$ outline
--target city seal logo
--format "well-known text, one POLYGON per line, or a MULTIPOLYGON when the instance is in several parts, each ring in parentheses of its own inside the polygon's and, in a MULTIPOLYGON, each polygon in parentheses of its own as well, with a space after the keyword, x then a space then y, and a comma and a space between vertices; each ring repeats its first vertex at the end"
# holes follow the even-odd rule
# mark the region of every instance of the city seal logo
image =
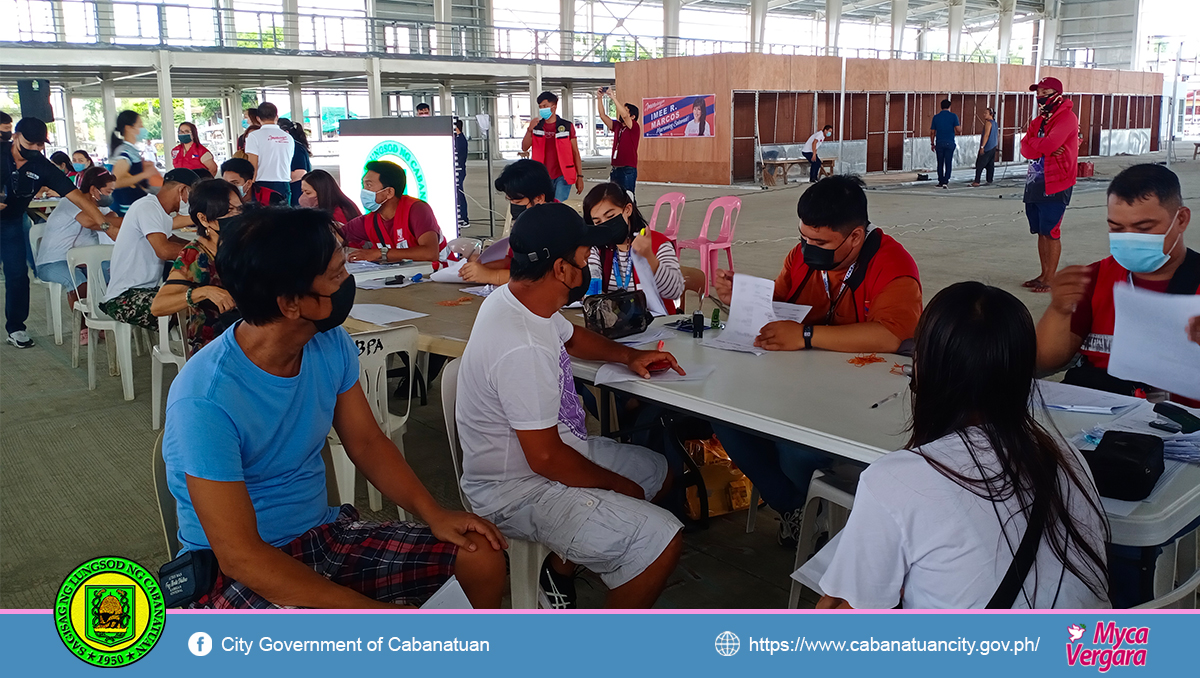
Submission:
MULTIPOLYGON (((404 193, 409 196, 427 202, 427 181, 422 166, 414 153, 404 144, 391 140, 386 140, 377 144, 367 156, 366 162, 379 161, 387 161, 397 164, 405 171, 407 180, 404 193)), ((364 166, 364 175, 366 170, 364 166)))
POLYGON ((166 617, 163 595, 157 581, 145 568, 130 560, 118 557, 102 557, 85 562, 70 573, 60 588, 55 602, 54 617, 57 631, 68 650, 83 661, 98 667, 124 666, 138 661, 152 649, 162 635, 166 617))

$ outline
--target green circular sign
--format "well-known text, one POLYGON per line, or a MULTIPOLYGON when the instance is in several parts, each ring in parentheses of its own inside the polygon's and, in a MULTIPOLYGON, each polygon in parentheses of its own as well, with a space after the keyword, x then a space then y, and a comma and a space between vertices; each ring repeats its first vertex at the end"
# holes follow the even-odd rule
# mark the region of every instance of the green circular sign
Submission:
POLYGON ((129 665, 144 657, 155 645, 162 635, 166 619, 163 595, 158 583, 150 572, 134 561, 116 556, 96 558, 83 563, 71 572, 61 586, 55 599, 54 620, 59 636, 69 651, 83 661, 98 667, 113 667, 129 665))
MULTIPOLYGON (((409 148, 402 143, 392 140, 387 140, 377 144, 368 155, 366 162, 379 161, 387 161, 395 163, 405 171, 407 179, 405 194, 423 201, 427 201, 427 190, 426 179, 419 161, 409 148)), ((364 166, 364 175, 366 170, 364 166)))

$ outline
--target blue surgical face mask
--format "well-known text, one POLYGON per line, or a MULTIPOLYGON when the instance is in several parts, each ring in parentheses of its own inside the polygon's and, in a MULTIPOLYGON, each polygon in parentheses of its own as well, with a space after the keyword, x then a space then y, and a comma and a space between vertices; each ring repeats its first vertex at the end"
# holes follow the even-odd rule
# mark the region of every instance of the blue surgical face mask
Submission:
POLYGON ((361 189, 360 198, 364 208, 369 212, 373 212, 379 209, 380 205, 376 200, 376 192, 365 189, 361 189))
POLYGON ((551 108, 547 107, 548 108, 539 108, 538 111, 539 117, 543 120, 547 120, 552 116, 553 112, 551 108))
POLYGON ((244 119, 241 122, 241 127, 242 125, 243 129, 247 129, 249 127, 249 123, 248 120, 244 119))
POLYGON ((77 162, 73 162, 72 165, 74 172, 83 172, 87 168, 87 164, 77 162))
POLYGON ((1173 229, 1174 219, 1165 234, 1137 233, 1109 233, 1110 253, 1120 266, 1133 273, 1150 273, 1159 269, 1169 261, 1169 254, 1164 253, 1165 238, 1173 229))
POLYGON ((825 131, 825 136, 827 137, 831 137, 832 135, 832 131, 825 131))
POLYGON ((144 127, 139 129, 137 137, 139 141, 144 141, 148 139, 149 133, 147 128, 144 127))

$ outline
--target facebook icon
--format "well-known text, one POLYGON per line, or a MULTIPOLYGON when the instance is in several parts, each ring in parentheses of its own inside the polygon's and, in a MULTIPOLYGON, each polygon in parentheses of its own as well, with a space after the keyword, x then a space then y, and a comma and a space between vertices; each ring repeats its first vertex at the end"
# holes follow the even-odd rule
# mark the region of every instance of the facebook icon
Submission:
POLYGON ((196 632, 188 639, 188 647, 192 654, 196 656, 205 656, 212 650, 212 638, 206 632, 196 632))

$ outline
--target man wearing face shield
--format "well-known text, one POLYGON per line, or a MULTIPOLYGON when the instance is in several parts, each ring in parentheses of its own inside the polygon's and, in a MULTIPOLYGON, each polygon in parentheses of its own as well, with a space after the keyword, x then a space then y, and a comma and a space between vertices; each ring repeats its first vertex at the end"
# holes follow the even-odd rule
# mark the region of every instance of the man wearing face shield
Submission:
MULTIPOLYGON (((846 352, 902 352, 911 342, 922 307, 921 288, 917 266, 903 246, 877 229, 869 229, 866 198, 860 178, 837 174, 817 182, 800 197, 797 208, 802 241, 787 256, 775 284, 774 300, 813 307, 803 323, 776 321, 764 326, 754 344, 769 351, 822 349, 846 352)), ((743 430, 714 423, 713 428, 726 451, 757 487, 765 501, 780 514, 778 543, 795 549, 812 472, 830 463, 828 455, 808 446, 760 438, 743 430)), ((721 301, 731 303, 733 272, 719 270, 713 284, 721 301)))
POLYGON ((509 240, 513 251, 512 278, 484 300, 462 359, 458 380, 457 420, 464 456, 462 487, 472 506, 508 536, 542 543, 561 556, 549 556, 540 583, 554 607, 574 607, 573 570, 578 563, 598 574, 610 590, 607 605, 616 608, 639 608, 652 606, 679 559, 681 523, 668 511, 648 502, 666 493, 670 483, 666 459, 645 448, 587 435, 584 409, 575 390, 570 357, 621 363, 644 378, 656 362, 683 372, 669 353, 628 348, 568 321, 558 310, 583 297, 589 286, 588 252, 602 236, 601 229, 589 228, 572 208, 557 203, 530 207, 515 223, 509 240))
MULTIPOLYGON (((1144 164, 1127 167, 1112 180, 1107 192, 1107 215, 1111 256, 1088 266, 1067 266, 1054 277, 1051 303, 1038 324, 1038 369, 1048 371, 1060 369, 1078 353, 1083 354, 1084 364, 1066 371, 1063 382, 1129 395, 1148 390, 1153 386, 1117 379, 1106 373, 1115 321, 1113 286, 1124 282, 1154 292, 1191 295, 1200 294, 1200 253, 1185 247, 1184 234, 1190 222, 1191 210, 1183 204, 1180 182, 1174 173, 1161 165, 1144 164)), ((1192 406, 1200 406, 1198 402, 1175 396, 1171 398, 1192 406)), ((1192 332, 1188 327, 1180 327, 1179 332, 1192 332)))
POLYGON ((1076 181, 1079 143, 1079 119, 1073 111, 1073 102, 1063 96, 1063 85, 1057 78, 1047 77, 1029 88, 1037 93, 1038 115, 1031 120, 1020 145, 1021 154, 1032 162, 1028 167, 1024 196, 1025 210, 1031 233, 1037 236, 1041 273, 1036 277, 1023 283, 1024 287, 1040 293, 1050 292, 1050 283, 1057 270, 1061 252, 1060 227, 1076 181))
POLYGON ((356 289, 330 215, 322 210, 268 208, 242 215, 232 229, 223 229, 216 270, 244 318, 196 354, 183 366, 169 393, 162 446, 169 488, 177 501, 182 560, 212 564, 214 575, 198 583, 191 607, 267 608, 289 606, 316 608, 394 608, 421 604, 454 574, 474 608, 499 607, 506 583, 503 536, 488 522, 472 514, 445 509, 437 503, 378 424, 359 382, 359 349, 342 326, 353 305, 356 289), (329 506, 322 450, 332 426, 350 459, 372 485, 422 523, 365 521, 351 505, 329 506))
POLYGON ((192 186, 200 180, 197 174, 190 169, 176 168, 165 174, 163 185, 156 195, 145 195, 128 207, 114 246, 110 267, 110 280, 105 297, 100 301, 100 308, 113 319, 150 329, 158 329, 157 319, 151 311, 151 306, 163 279, 164 263, 174 261, 187 241, 172 235, 173 218, 187 203, 192 186))
POLYGON ((153 300, 151 311, 155 316, 171 316, 187 308, 189 312, 185 333, 189 356, 210 342, 229 326, 236 315, 236 306, 231 296, 222 286, 215 264, 221 233, 242 212, 243 204, 238 190, 230 183, 220 179, 209 179, 197 183, 189 197, 189 216, 197 230, 197 239, 183 247, 174 262, 168 278, 153 300))
POLYGON ((43 188, 49 188, 75 205, 91 223, 100 224, 107 223, 95 201, 84 195, 68 177, 43 154, 48 135, 46 124, 38 119, 24 116, 16 125, 11 138, 0 139, 0 251, 5 277, 5 310, 7 342, 18 348, 29 348, 35 344, 26 331, 25 321, 29 313, 29 282, 27 256, 28 241, 24 227, 27 206, 43 188))

